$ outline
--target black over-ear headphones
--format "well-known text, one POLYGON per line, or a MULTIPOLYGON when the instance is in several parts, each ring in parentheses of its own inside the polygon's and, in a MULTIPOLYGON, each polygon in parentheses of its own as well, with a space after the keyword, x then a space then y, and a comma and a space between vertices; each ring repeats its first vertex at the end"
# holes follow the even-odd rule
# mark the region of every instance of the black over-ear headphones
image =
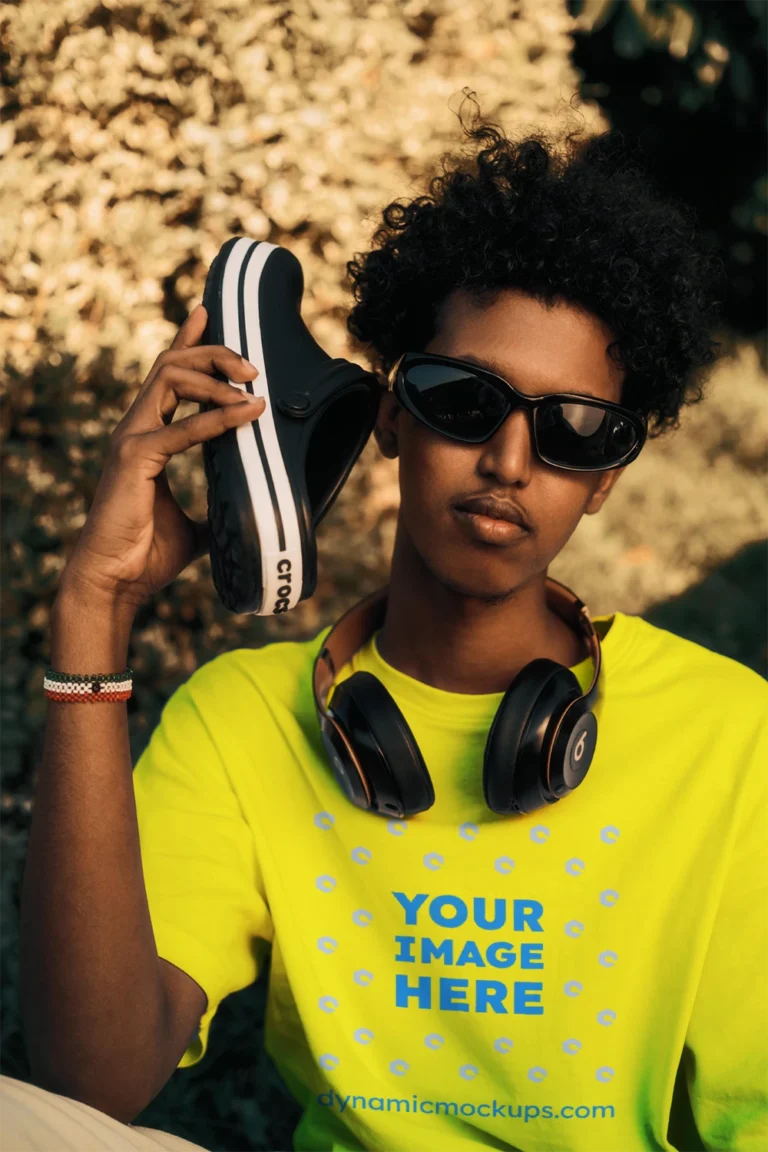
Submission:
MULTIPOLYGON (((532 660, 519 672, 505 693, 489 731, 484 754, 483 787, 488 807, 499 814, 527 814, 563 798, 583 781, 593 757, 597 738, 597 721, 591 709, 597 698, 601 658, 599 639, 585 604, 564 585, 547 576, 546 595, 549 606, 584 639, 593 662, 593 680, 584 695, 571 669, 544 657, 532 660)), ((385 586, 351 608, 332 628, 316 658, 313 671, 313 691, 323 742, 338 783, 351 801, 359 807, 392 818, 403 818, 427 810, 434 802, 434 789, 420 750, 400 709, 382 683, 369 672, 357 671, 336 687, 329 703, 325 703, 336 675, 384 622, 388 590, 385 586)))

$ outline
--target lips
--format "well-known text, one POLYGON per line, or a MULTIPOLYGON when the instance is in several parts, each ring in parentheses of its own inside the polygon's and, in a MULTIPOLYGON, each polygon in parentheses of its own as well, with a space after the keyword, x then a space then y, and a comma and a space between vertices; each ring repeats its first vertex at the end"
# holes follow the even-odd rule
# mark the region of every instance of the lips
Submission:
POLYGON ((506 501, 500 501, 490 497, 475 497, 456 503, 457 510, 488 517, 492 519, 507 521, 518 525, 529 532, 531 527, 526 516, 517 505, 506 501))

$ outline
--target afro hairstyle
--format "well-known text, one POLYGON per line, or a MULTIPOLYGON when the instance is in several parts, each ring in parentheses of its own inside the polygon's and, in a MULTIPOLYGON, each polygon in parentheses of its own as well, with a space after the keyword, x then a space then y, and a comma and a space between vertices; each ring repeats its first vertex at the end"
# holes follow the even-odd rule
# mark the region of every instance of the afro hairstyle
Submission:
POLYGON ((368 356, 375 371, 385 376, 403 351, 422 351, 439 329, 441 306, 454 289, 466 290, 478 306, 491 302, 499 289, 516 288, 547 304, 564 300, 604 320, 613 336, 608 352, 623 370, 622 403, 647 418, 649 439, 678 426, 681 406, 702 400, 702 386, 721 345, 712 337, 719 324, 724 282, 724 263, 715 238, 698 230, 692 207, 662 197, 652 177, 637 163, 620 133, 612 130, 590 137, 573 131, 560 142, 538 130, 514 141, 489 121, 467 128, 458 112, 466 136, 483 146, 476 156, 445 153, 441 158, 442 173, 429 179, 428 194, 391 202, 384 210, 369 251, 346 263, 355 302, 346 320, 356 348, 368 356))

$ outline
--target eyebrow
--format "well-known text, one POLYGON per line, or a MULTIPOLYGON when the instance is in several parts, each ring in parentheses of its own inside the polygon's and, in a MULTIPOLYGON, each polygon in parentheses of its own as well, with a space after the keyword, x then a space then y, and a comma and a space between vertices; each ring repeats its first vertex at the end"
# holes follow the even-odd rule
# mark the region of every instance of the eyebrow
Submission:
MULTIPOLYGON (((467 361, 496 375, 506 380, 507 376, 503 366, 493 359, 480 357, 468 352, 467 354, 458 355, 454 358, 467 361)), ((551 393, 555 395, 566 392, 570 395, 578 396, 592 400, 600 400, 601 397, 591 394, 569 389, 562 392, 551 393)))

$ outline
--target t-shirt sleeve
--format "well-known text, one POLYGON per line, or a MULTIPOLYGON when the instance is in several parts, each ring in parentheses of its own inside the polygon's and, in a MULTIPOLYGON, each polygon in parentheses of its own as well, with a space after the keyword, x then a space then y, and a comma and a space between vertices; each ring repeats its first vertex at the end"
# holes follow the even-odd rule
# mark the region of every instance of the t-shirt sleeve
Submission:
POLYGON ((763 706, 762 714, 749 708, 741 712, 749 735, 744 744, 743 767, 745 775, 730 860, 685 1039, 693 1058, 686 1062, 689 1095, 693 1114, 704 1148, 735 1152, 764 1152, 768 1145, 768 689, 750 682, 750 705, 756 696, 763 706))
POLYGON ((134 767, 133 778, 144 878, 158 955, 187 973, 200 985, 209 1000, 196 1037, 190 1042, 177 1067, 195 1065, 205 1053, 211 1021, 222 998, 251 984, 259 974, 261 958, 273 931, 252 835, 216 741, 215 725, 206 719, 205 685, 227 674, 223 656, 197 670, 168 700, 150 740, 134 767))

